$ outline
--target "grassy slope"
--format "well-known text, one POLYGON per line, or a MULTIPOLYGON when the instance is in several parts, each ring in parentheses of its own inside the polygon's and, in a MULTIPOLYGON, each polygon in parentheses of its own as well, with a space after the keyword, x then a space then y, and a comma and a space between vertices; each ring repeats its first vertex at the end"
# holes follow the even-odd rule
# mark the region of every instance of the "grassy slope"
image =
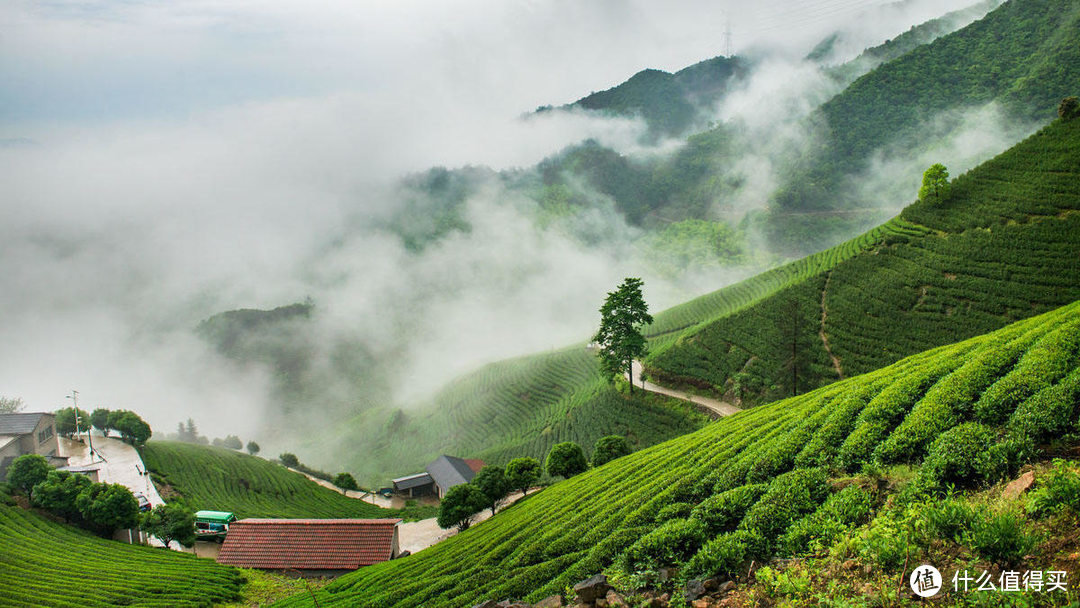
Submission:
POLYGON ((898 218, 854 240, 660 313, 650 331, 655 345, 646 363, 647 371, 669 383, 689 385, 760 403, 792 393, 792 328, 796 328, 800 392, 837 380, 838 372, 826 349, 823 332, 844 376, 861 374, 933 346, 977 335, 1080 298, 1080 213, 1080 121, 1056 121, 1029 139, 956 180, 944 202, 919 202, 905 209, 898 218))
POLYGON ((34 513, 16 507, 0 506, 0 604, 11 607, 30 606, 115 606, 119 605, 172 607, 203 606, 240 599, 243 577, 238 570, 187 554, 105 540, 79 529, 50 521, 34 513))
POLYGON ((369 518, 398 517, 410 514, 381 508, 318 485, 302 475, 275 463, 228 449, 177 442, 152 441, 140 450, 147 468, 181 495, 193 509, 230 511, 240 517, 331 518, 369 518))
POLYGON ((602 377, 594 355, 580 346, 491 364, 452 383, 422 408, 411 411, 372 411, 364 414, 343 425, 337 445, 363 445, 372 448, 345 458, 346 467, 366 479, 379 472, 403 475, 420 469, 441 453, 480 458, 499 465, 516 456, 531 456, 542 459, 555 442, 576 441, 590 451, 597 438, 610 434, 627 435, 635 446, 644 447, 699 428, 705 419, 680 402, 636 393, 632 399, 615 391, 602 377))
MULTIPOLYGON (((320 593, 319 605, 463 607, 485 599, 522 598, 533 602, 611 566, 618 555, 656 527, 655 518, 662 507, 677 502, 698 503, 715 494, 756 482, 768 482, 788 470, 822 466, 831 471, 856 467, 873 457, 889 462, 919 462, 934 439, 964 420, 976 417, 995 424, 1000 431, 1038 441, 1075 426, 1080 392, 1080 320, 1080 302, 990 333, 913 356, 877 371, 726 418, 696 432, 635 453, 548 488, 467 531, 410 558, 366 568, 337 580, 320 593), (1008 393, 1005 407, 987 409, 979 400, 1008 393)), ((814 507, 797 511, 763 499, 749 511, 756 527, 770 530, 768 553, 783 553, 777 542, 780 534, 814 507)), ((308 605, 311 599, 297 596, 285 605, 308 605)), ((708 539, 698 537, 695 547, 708 539)))

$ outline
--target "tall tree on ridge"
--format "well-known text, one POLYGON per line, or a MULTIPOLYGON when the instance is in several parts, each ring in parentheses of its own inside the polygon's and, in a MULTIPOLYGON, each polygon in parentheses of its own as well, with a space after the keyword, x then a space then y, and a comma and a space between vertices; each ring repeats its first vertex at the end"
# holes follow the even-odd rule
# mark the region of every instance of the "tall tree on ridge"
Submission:
POLYGON ((640 330, 642 326, 652 323, 653 319, 643 298, 641 289, 643 282, 640 278, 626 278, 616 291, 608 293, 601 310, 601 325, 592 340, 599 345, 599 353, 602 370, 612 376, 626 372, 630 380, 630 392, 633 393, 632 363, 634 359, 644 356, 647 351, 647 342, 640 330))

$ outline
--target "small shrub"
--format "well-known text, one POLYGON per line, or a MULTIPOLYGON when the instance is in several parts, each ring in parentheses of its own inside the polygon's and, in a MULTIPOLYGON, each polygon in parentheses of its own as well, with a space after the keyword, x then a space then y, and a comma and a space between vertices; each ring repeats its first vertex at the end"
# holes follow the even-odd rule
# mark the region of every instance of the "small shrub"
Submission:
POLYGON ((966 502, 950 498, 941 501, 931 502, 922 509, 923 520, 922 521, 925 540, 937 539, 948 540, 961 544, 976 522, 977 514, 966 502))
POLYGON ((892 512, 875 518, 867 528, 855 539, 854 548, 863 559, 874 563, 884 570, 895 571, 902 567, 908 557, 912 543, 914 523, 911 506, 900 513, 892 512))
POLYGON ((694 507, 691 503, 680 502, 668 505, 660 509, 656 516, 656 523, 663 523, 675 519, 684 519, 689 518, 694 507))
POLYGON ((821 549, 830 545, 852 526, 862 521, 870 514, 873 502, 871 494, 856 485, 851 485, 829 497, 816 511, 800 520, 790 527, 780 542, 780 546, 789 554, 795 555, 821 549))
POLYGON ((1022 465, 1030 461, 1036 450, 1034 443, 1029 437, 1007 437, 989 447, 980 457, 976 465, 979 476, 990 483, 996 482, 1002 479, 1014 477, 1022 465))
POLYGON ((743 486, 712 496, 695 507, 692 512, 692 517, 700 520, 705 524, 707 532, 711 536, 724 532, 734 530, 748 510, 766 491, 769 485, 764 483, 743 486))
POLYGON ((706 578, 718 575, 724 575, 733 578, 745 570, 745 565, 752 559, 764 557, 767 541, 756 532, 747 530, 737 530, 737 531, 723 534, 706 544, 690 559, 685 568, 686 578, 706 578))
POLYGON ((1061 119, 1066 120, 1072 120, 1080 117, 1080 98, 1075 96, 1071 96, 1063 99, 1060 103, 1058 109, 1058 114, 1061 119))
POLYGON ((799 469, 777 477, 771 484, 760 500, 749 509, 740 524, 740 528, 756 530, 767 538, 775 538, 805 514, 815 510, 828 493, 827 477, 824 469, 799 469))
POLYGON ((1075 513, 1080 513, 1080 475, 1070 470, 1066 461, 1058 459, 1054 461, 1054 470, 1048 475, 1039 481, 1039 485, 1031 494, 1028 499, 1027 508, 1028 512, 1037 517, 1041 517, 1058 512, 1065 509, 1070 509, 1075 513))
POLYGON ((626 551, 626 563, 628 571, 650 570, 680 564, 695 554, 705 540, 705 528, 701 521, 693 519, 675 519, 667 522, 643 536, 626 551))
POLYGON ((977 520, 970 535, 970 545, 977 555, 998 565, 1005 567, 1017 565, 1035 547, 1036 539, 1024 531, 1022 518, 1015 512, 1009 511, 977 520))
POLYGON ((929 453, 920 470, 919 477, 930 486, 935 483, 941 485, 950 484, 969 486, 981 479, 980 470, 980 462, 992 442, 992 432, 986 427, 977 423, 964 423, 953 428, 940 435, 931 445, 929 453))

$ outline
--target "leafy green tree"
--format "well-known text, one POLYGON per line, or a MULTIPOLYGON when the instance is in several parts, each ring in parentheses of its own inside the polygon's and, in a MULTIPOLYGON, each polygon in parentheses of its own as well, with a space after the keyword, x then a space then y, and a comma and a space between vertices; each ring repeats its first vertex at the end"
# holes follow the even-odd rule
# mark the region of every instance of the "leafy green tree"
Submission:
POLYGON ((91 479, 84 475, 71 473, 67 471, 51 470, 45 480, 33 486, 32 500, 33 504, 65 519, 68 523, 81 521, 81 514, 75 502, 79 494, 93 483, 91 479))
POLYGON ((223 446, 229 449, 238 450, 243 449, 243 444, 239 437, 235 435, 227 435, 223 441, 223 446))
POLYGON ((939 162, 931 166, 924 172, 922 185, 919 191, 919 198, 925 201, 932 197, 936 201, 940 202, 942 196, 947 188, 949 175, 947 168, 939 162))
POLYGON ((88 528, 105 537, 111 536, 116 530, 135 527, 138 522, 138 502, 130 490, 121 484, 94 483, 82 490, 76 498, 76 506, 88 528))
POLYGON ((1065 120, 1072 120, 1080 117, 1080 98, 1074 96, 1063 99, 1059 105, 1058 112, 1059 117, 1065 120))
POLYGON ((548 455, 545 463, 545 467, 548 473, 553 476, 561 476, 565 478, 569 478, 588 469, 588 463, 581 447, 573 442, 562 442, 553 446, 548 455))
POLYGON ((110 410, 103 408, 97 408, 90 414, 90 424, 95 428, 107 435, 110 415, 110 410))
POLYGON ((178 503, 158 505, 143 515, 140 522, 140 529, 147 533, 156 537, 168 548, 173 540, 185 547, 192 547, 196 541, 195 530, 195 516, 193 511, 178 503))
POLYGON ((441 501, 437 518, 438 525, 444 529, 455 527, 462 531, 468 528, 474 516, 486 506, 486 498, 481 491, 471 484, 460 484, 449 489, 444 496, 441 501))
POLYGON ((15 413, 21 411, 24 406, 24 401, 20 398, 14 397, 0 396, 0 413, 15 413))
POLYGON ((470 483, 476 487, 485 498, 485 506, 491 510, 492 515, 495 515, 497 505, 509 491, 511 487, 502 467, 487 465, 482 468, 470 483))
POLYGON ((16 488, 23 491, 29 497, 33 487, 46 479, 48 474, 52 469, 45 457, 38 454, 26 454, 15 459, 7 470, 7 482, 16 488))
MULTIPOLYGON (((640 278, 626 278, 616 291, 608 293, 604 303, 600 309, 601 317, 601 325, 592 340, 598 344, 601 366, 604 372, 612 376, 624 373, 631 374, 633 360, 644 356, 647 351, 647 342, 640 330, 642 326, 652 323, 653 319, 643 298, 641 288, 643 283, 640 278)), ((633 392, 633 382, 630 386, 631 395, 633 392)))
POLYGON ((254 441, 249 441, 246 447, 248 453, 253 456, 259 453, 260 449, 259 444, 254 441))
POLYGON ((287 467, 294 468, 298 467, 300 463, 296 455, 292 453, 282 453, 279 457, 280 463, 287 467))
POLYGON ((333 480, 334 485, 345 490, 359 490, 358 484, 354 477, 349 472, 342 472, 335 476, 333 480))
POLYGON ((505 471, 505 477, 512 488, 521 490, 523 495, 527 495, 527 490, 540 479, 542 472, 541 464, 537 459, 528 457, 520 457, 511 460, 507 465, 505 471))
POLYGON ((89 413, 83 410, 79 409, 79 426, 76 425, 76 412, 74 408, 69 407, 56 410, 55 426, 58 434, 70 437, 80 430, 86 430, 89 418, 89 413))
POLYGON ((126 442, 136 445, 143 445, 152 435, 152 431, 150 426, 143 419, 133 412, 124 410, 110 412, 108 421, 109 427, 120 432, 122 439, 126 442))
POLYGON ((628 455, 631 451, 625 437, 617 435, 612 435, 599 438, 594 447, 592 462, 593 466, 599 466, 622 456, 628 455))

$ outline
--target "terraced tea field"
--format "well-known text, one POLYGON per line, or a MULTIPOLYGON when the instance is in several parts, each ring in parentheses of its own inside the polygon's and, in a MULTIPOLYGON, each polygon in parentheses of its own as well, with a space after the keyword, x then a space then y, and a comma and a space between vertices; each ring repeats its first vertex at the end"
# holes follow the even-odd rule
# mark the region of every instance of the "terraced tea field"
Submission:
MULTIPOLYGON (((985 335, 909 357, 886 368, 725 418, 694 433, 642 450, 550 487, 457 536, 410 558, 367 568, 336 580, 319 595, 319 605, 457 607, 492 599, 518 598, 535 602, 613 565, 620 554, 649 555, 650 543, 672 540, 685 550, 671 565, 689 564, 707 569, 716 543, 732 537, 757 538, 758 560, 791 550, 779 539, 796 523, 822 509, 837 509, 823 480, 869 461, 916 463, 952 446, 936 447, 935 441, 967 419, 985 421, 990 443, 984 451, 1001 456, 1002 474, 1015 469, 1023 459, 1009 451, 1014 444, 1040 445, 1067 430, 1075 430, 1080 403, 1080 301, 985 335), (742 505, 723 520, 709 514, 736 489, 743 493, 742 505), (684 502, 692 515, 658 523, 662 508, 684 502)), ((310 605, 310 598, 297 596, 282 604, 286 606, 310 605)))
POLYGON ((127 544, 100 538, 82 530, 50 521, 36 514, 16 507, 0 505, 0 605, 12 608, 50 606, 110 607, 115 606, 204 607, 240 599, 244 578, 237 569, 179 552, 127 544))
POLYGON ((925 349, 977 335, 1080 298, 1080 121, 1057 121, 1010 150, 956 180, 942 201, 917 202, 905 209, 897 219, 850 242, 662 313, 651 329, 654 347, 645 362, 646 371, 665 384, 691 386, 753 404, 809 390, 847 376, 864 373, 925 349))
MULTIPOLYGON (((183 496, 183 500, 195 510, 216 510, 233 512, 238 518, 252 517, 309 518, 362 518, 409 517, 411 513, 384 509, 326 488, 276 463, 223 448, 178 442, 152 441, 139 449, 146 467, 183 496)), ((419 517, 430 517, 430 513, 420 513, 419 517)))
POLYGON ((582 346, 499 362, 485 367, 452 383, 416 412, 404 411, 367 413, 345 425, 338 445, 357 443, 379 447, 347 465, 352 470, 382 470, 405 474, 418 470, 442 453, 480 458, 491 463, 504 463, 517 455, 543 458, 551 446, 562 441, 576 441, 590 451, 597 438, 611 434, 627 435, 636 447, 645 447, 698 428, 708 419, 682 402, 636 392, 633 399, 618 392, 602 377, 595 356, 582 346))

